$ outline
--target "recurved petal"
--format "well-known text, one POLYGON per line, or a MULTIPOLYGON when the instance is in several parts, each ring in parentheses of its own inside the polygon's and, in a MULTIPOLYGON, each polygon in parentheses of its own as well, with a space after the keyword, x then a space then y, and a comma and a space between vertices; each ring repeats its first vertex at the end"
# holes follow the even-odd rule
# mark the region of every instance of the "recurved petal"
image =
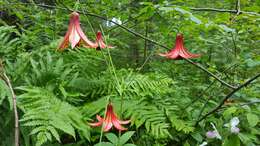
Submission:
POLYGON ((182 56, 184 58, 196 58, 200 56, 200 54, 195 54, 188 52, 189 51, 185 48, 181 48, 183 49, 180 49, 180 56, 182 56))
POLYGON ((168 53, 159 53, 159 56, 165 57, 169 55, 168 53))
POLYGON ((99 121, 103 121, 103 118, 101 116, 97 115, 96 116, 97 120, 99 121))
POLYGON ((104 122, 103 132, 104 131, 105 132, 109 131, 112 127, 113 126, 112 122, 104 122))
POLYGON ((189 58, 196 58, 201 56, 201 54, 192 54, 194 53, 187 52, 187 53, 189 56, 189 58))
POLYGON ((87 37, 82 30, 80 26, 79 22, 76 23, 76 28, 77 32, 79 35, 81 39, 85 46, 92 48, 95 48, 95 43, 94 43, 87 38, 87 37))
POLYGON ((65 35, 63 40, 60 44, 58 48, 58 50, 62 51, 69 46, 69 39, 72 29, 74 25, 74 21, 72 17, 70 20, 68 29, 65 35))
POLYGON ((69 40, 71 44, 72 49, 73 48, 78 44, 79 44, 80 40, 80 36, 76 30, 76 29, 75 25, 72 29, 71 33, 69 37, 69 40))
POLYGON ((115 48, 115 46, 108 45, 107 48, 115 48))
POLYGON ((58 48, 57 49, 57 50, 62 51, 69 46, 69 41, 68 37, 65 36, 63 40, 60 44, 58 48))
POLYGON ((173 53, 167 56, 165 57, 172 59, 181 59, 180 55, 177 53, 173 53))
POLYGON ((101 121, 94 123, 89 123, 90 126, 96 127, 101 126, 103 122, 101 121))
POLYGON ((129 120, 123 121, 119 120, 117 121, 121 124, 127 124, 131 122, 131 120, 129 120))
POLYGON ((115 119, 117 120, 112 120, 112 122, 115 128, 121 131, 126 130, 128 129, 126 128, 124 128, 124 127, 120 125, 119 120, 115 119))

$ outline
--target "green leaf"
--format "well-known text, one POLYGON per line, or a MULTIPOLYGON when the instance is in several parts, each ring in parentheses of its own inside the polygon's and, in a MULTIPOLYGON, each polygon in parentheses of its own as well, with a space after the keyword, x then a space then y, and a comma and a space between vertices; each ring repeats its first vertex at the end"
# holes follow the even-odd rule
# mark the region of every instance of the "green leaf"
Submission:
POLYGON ((103 142, 99 143, 94 145, 95 146, 114 146, 112 143, 108 142, 103 142))
POLYGON ((36 146, 40 146, 46 142, 47 142, 48 139, 47 138, 44 132, 41 132, 37 134, 37 139, 36 146))
POLYGON ((247 114, 247 119, 250 126, 252 127, 256 126, 259 121, 259 119, 257 115, 250 113, 247 114))
POLYGON ((184 14, 191 13, 181 8, 177 7, 176 6, 175 10, 183 14, 184 14))
POLYGON ((9 105, 10 105, 10 109, 14 108, 13 107, 13 103, 12 96, 10 90, 3 80, 0 80, 0 106, 2 104, 3 100, 7 97, 8 97, 9 105))
POLYGON ((242 143, 246 145, 250 143, 251 141, 247 134, 239 133, 238 132, 238 136, 242 142, 242 143))
POLYGON ((201 24, 202 23, 201 20, 196 17, 192 15, 190 15, 190 20, 198 24, 201 24))
POLYGON ((60 137, 58 133, 55 128, 51 127, 53 126, 48 126, 47 128, 59 143, 60 141, 61 143, 60 138, 60 137))
POLYGON ((119 138, 119 145, 124 145, 132 136, 135 132, 136 131, 129 131, 124 134, 119 138))
POLYGON ((137 146, 134 144, 124 144, 126 145, 122 145, 125 146, 137 146))
POLYGON ((190 146, 190 144, 186 141, 184 145, 185 146, 190 146))
POLYGON ((66 122, 61 120, 61 118, 54 118, 52 122, 51 120, 51 123, 54 127, 59 129, 70 135, 74 137, 75 140, 76 138, 74 128, 71 126, 72 125, 66 122))
POLYGON ((220 28, 227 32, 235 32, 235 29, 232 29, 225 25, 222 24, 218 26, 220 27, 220 28))
POLYGON ((224 140, 223 145, 224 146, 240 146, 240 141, 237 135, 233 135, 224 140))
POLYGON ((199 133, 191 133, 191 136, 199 142, 202 142, 203 138, 199 133))
POLYGON ((223 116, 226 117, 227 117, 232 114, 236 112, 237 111, 237 107, 231 107, 229 108, 223 112, 223 116))
POLYGON ((118 137, 113 133, 108 133, 105 135, 106 137, 111 143, 116 144, 118 143, 118 137))

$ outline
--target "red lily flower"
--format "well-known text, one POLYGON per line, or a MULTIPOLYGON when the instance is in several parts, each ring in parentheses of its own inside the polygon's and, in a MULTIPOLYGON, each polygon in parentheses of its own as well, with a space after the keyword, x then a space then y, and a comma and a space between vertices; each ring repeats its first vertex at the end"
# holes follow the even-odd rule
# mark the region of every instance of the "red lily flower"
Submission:
POLYGON ((80 43, 83 43, 85 47, 93 48, 95 47, 95 43, 94 43, 88 39, 82 30, 80 26, 79 15, 77 12, 72 12, 70 18, 69 26, 65 36, 63 40, 58 48, 58 50, 63 51, 64 49, 68 47, 69 43, 71 43, 71 47, 73 48, 80 45, 80 43))
POLYGON ((97 115, 96 116, 96 117, 98 121, 99 122, 94 123, 90 123, 90 125, 94 127, 103 126, 103 131, 105 132, 109 131, 112 127, 114 124, 114 127, 120 131, 127 130, 127 128, 125 128, 122 126, 120 125, 125 124, 131 123, 130 122, 130 120, 124 121, 119 120, 115 113, 113 111, 113 107, 111 103, 110 102, 107 106, 107 109, 104 120, 101 116, 97 115))
POLYGON ((161 56, 171 59, 177 59, 175 60, 186 58, 186 59, 191 58, 196 58, 202 55, 198 54, 193 54, 189 52, 188 51, 184 46, 183 41, 183 35, 181 34, 177 34, 176 39, 175 47, 167 53, 163 54, 158 54, 161 56))
POLYGON ((103 39, 102 34, 99 30, 96 35, 96 36, 95 48, 98 50, 106 48, 114 48, 111 46, 109 46, 105 44, 103 39))

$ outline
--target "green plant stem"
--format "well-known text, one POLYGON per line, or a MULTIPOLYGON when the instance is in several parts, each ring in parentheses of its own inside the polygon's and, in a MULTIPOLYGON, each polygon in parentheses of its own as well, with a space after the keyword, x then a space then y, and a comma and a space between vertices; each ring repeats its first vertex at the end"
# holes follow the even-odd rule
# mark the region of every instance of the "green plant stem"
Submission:
MULTIPOLYGON (((105 107, 104 120, 106 117, 107 107, 110 101, 110 97, 108 96, 107 98, 107 102, 105 103, 107 103, 105 107)), ((101 132, 99 142, 100 144, 102 141, 103 134, 104 122, 102 125, 101 131, 100 134, 101 132)))
MULTIPOLYGON (((104 58, 106 63, 108 66, 110 72, 113 76, 113 72, 110 67, 109 62, 108 62, 106 57, 102 51, 101 49, 101 52, 104 58)), ((102 141, 103 133, 104 124, 102 124, 101 132, 99 133, 101 133, 100 136, 99 143, 103 142, 102 141)), ((106 118, 107 106, 109 103, 110 102, 110 98, 108 97, 106 104, 107 103, 105 110, 104 120, 106 118)), ((93 33, 94 35, 95 33, 94 29, 88 18, 87 16, 87 21, 90 26, 93 33)), ((112 60, 110 53, 109 54, 109 60, 114 71, 114 68, 112 60)), ((117 77, 115 73, 115 70, 114 72, 116 81, 118 82, 116 83, 119 83, 117 77)))
POLYGON ((19 118, 17 108, 16 94, 15 94, 10 80, 4 71, 1 73, 1 77, 5 82, 9 89, 10 89, 13 101, 14 116, 15 118, 15 127, 14 125, 15 131, 15 141, 14 139, 15 146, 19 146, 19 118))

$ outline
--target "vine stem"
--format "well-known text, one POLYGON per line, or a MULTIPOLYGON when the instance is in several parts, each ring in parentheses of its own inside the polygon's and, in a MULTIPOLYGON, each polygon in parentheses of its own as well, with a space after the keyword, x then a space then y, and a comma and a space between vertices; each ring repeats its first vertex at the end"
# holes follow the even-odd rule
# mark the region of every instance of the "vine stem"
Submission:
POLYGON ((14 143, 15 141, 15 146, 19 146, 19 118, 17 108, 16 94, 15 94, 10 80, 4 71, 3 70, 1 77, 5 82, 10 90, 12 95, 13 105, 14 112, 15 122, 15 139, 14 143))
MULTIPOLYGON (((114 74, 115 79, 117 83, 117 87, 119 88, 118 90, 120 98, 120 116, 122 119, 123 115, 122 117, 123 113, 123 92, 122 87, 119 81, 115 70, 115 66, 114 66, 110 51, 110 50, 108 47, 107 50, 109 58, 109 62, 110 62, 113 73, 112 75, 114 74)), ((106 44, 108 44, 106 38, 107 37, 104 37, 105 43, 106 44)), ((104 32, 101 26, 100 27, 100 28, 103 34, 103 32, 104 32)), ((121 135, 121 131, 119 131, 119 138, 121 135)))
MULTIPOLYGON (((110 97, 107 97, 107 102, 105 103, 107 103, 105 108, 104 119, 106 118, 107 107, 110 101, 110 97)), ((101 133, 100 135, 99 144, 102 142, 103 132, 104 124, 103 122, 102 126, 100 134, 101 133)))

